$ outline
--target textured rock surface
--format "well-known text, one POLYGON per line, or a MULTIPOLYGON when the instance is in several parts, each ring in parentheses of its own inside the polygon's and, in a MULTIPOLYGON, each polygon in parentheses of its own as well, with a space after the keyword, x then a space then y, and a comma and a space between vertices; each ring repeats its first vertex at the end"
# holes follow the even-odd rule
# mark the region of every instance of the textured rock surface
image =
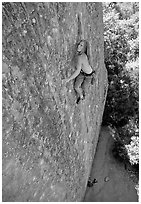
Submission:
POLYGON ((2 41, 3 45, 3 65, 2 69, 3 77, 3 145, 3 201, 81 201, 84 195, 97 143, 104 106, 107 86, 107 73, 104 65, 102 7, 101 3, 3 3, 2 15, 3 21, 3 37, 2 41), (78 37, 78 24, 77 17, 78 13, 82 13, 82 21, 84 29, 84 38, 90 42, 93 69, 97 69, 95 83, 88 87, 86 98, 83 102, 78 105, 75 102, 76 97, 73 87, 73 81, 64 86, 62 80, 74 72, 75 67, 72 61, 74 54, 75 45, 78 37))

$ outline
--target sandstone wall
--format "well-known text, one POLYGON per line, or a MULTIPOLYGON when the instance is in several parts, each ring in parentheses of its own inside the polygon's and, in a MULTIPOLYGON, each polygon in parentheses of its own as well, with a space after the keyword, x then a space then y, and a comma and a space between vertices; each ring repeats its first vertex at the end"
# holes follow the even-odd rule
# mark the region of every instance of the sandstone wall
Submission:
POLYGON ((3 201, 69 201, 81 201, 84 195, 98 139, 107 90, 107 73, 104 66, 103 37, 102 3, 3 3, 2 16, 2 30, 3 34, 2 45, 3 56, 2 71, 3 100, 2 104, 3 108, 3 164, 3 201), (63 80, 75 71, 75 67, 72 60, 74 56, 76 42, 78 38, 78 14, 82 16, 83 33, 83 37, 89 41, 91 46, 91 61, 93 68, 97 70, 94 84, 89 87, 84 101, 77 105, 75 101, 76 97, 73 87, 73 80, 64 87, 63 80))

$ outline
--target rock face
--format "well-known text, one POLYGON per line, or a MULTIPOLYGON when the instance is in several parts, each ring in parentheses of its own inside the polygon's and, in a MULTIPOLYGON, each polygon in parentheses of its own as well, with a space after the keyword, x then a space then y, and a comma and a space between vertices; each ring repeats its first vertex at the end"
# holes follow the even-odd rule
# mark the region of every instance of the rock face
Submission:
POLYGON ((38 202, 51 201, 82 201, 85 191, 98 139, 107 90, 107 73, 104 66, 103 35, 102 7, 101 3, 3 3, 2 16, 3 37, 2 41, 3 45, 3 64, 2 71, 3 75, 2 79, 3 91, 3 166, 3 201, 16 202, 34 201, 38 202), (92 66, 96 71, 94 84, 87 87, 86 98, 80 104, 76 104, 76 97, 73 85, 73 80, 65 86, 62 81, 76 70, 73 61, 76 44, 80 34, 79 29, 78 15, 80 15, 83 28, 82 37, 88 40, 90 44, 91 60, 92 66))

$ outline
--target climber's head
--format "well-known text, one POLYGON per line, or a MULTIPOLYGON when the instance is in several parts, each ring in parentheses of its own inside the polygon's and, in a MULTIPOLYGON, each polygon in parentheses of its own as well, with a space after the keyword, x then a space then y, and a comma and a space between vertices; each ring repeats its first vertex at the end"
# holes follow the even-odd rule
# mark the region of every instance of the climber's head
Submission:
POLYGON ((77 48, 77 52, 80 54, 84 53, 87 54, 87 41, 86 40, 82 40, 78 43, 77 48))

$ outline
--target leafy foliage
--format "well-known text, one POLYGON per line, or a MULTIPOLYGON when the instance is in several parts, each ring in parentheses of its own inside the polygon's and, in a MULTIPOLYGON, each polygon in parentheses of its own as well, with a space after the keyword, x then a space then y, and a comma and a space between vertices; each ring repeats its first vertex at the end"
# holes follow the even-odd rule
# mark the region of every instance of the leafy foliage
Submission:
POLYGON ((138 155, 137 150, 138 146, 137 139, 138 135, 139 109, 139 64, 138 60, 139 56, 139 4, 136 2, 121 3, 119 2, 110 2, 106 3, 103 3, 104 13, 104 34, 105 64, 108 72, 108 76, 109 86, 105 108, 103 118, 103 125, 110 125, 116 129, 124 145, 126 144, 131 145, 132 149, 128 146, 125 146, 127 150, 130 160, 132 164, 138 162, 138 155), (134 159, 130 159, 131 155, 134 155, 134 159), (133 153, 136 148, 136 153, 133 153), (130 144, 129 143, 132 140, 130 144))

